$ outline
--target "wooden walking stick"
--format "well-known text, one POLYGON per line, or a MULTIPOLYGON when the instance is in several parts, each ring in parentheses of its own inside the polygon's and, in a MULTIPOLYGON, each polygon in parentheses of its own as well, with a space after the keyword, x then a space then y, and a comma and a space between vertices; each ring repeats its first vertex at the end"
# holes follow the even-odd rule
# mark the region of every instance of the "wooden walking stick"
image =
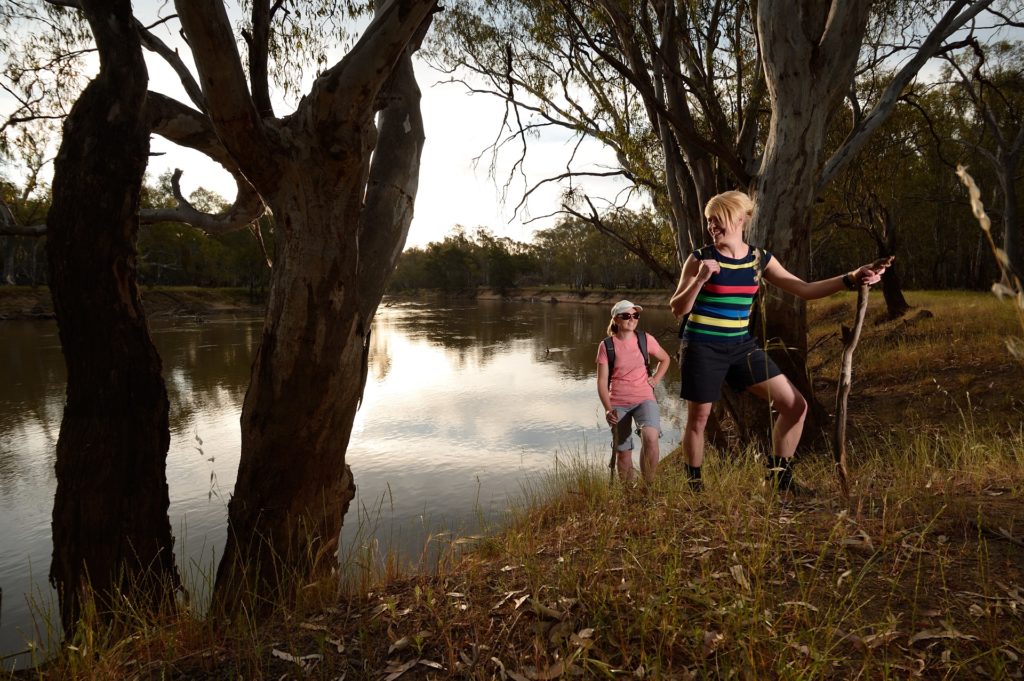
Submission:
POLYGON ((609 465, 610 471, 610 476, 609 485, 613 487, 615 478, 617 453, 616 448, 616 425, 611 425, 612 443, 612 452, 609 465))
MULTIPOLYGON (((859 286, 855 320, 853 329, 841 325, 843 348, 840 377, 836 398, 836 412, 834 432, 834 459, 836 471, 844 497, 849 499, 849 488, 845 441, 846 435, 847 403, 851 387, 853 353, 858 343, 866 314, 870 287, 866 284, 859 286)), ((874 261, 871 266, 873 270, 891 266, 895 256, 890 256, 874 261)))

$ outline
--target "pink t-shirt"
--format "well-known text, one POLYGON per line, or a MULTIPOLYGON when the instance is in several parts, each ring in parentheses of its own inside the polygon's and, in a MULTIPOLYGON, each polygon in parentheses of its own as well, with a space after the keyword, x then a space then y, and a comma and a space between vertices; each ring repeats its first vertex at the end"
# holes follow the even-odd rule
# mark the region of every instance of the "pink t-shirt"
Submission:
MULTIPOLYGON (((615 365, 611 379, 610 401, 613 406, 628 406, 655 399, 653 389, 649 384, 643 357, 636 338, 630 337, 621 342, 616 336, 611 336, 615 353, 615 365)), ((649 357, 662 347, 652 335, 646 334, 649 357)), ((599 345, 596 360, 597 364, 608 364, 607 352, 602 341, 599 345)))

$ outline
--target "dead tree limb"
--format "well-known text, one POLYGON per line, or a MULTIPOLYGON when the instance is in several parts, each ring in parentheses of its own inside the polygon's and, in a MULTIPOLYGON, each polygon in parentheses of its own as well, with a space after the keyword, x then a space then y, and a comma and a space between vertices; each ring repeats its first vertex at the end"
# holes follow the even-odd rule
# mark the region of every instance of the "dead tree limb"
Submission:
MULTIPOLYGON (((844 497, 849 498, 848 470, 846 460, 846 436, 847 404, 852 385, 852 363, 854 351, 859 341, 867 309, 870 287, 866 284, 859 287, 854 325, 852 329, 844 325, 841 326, 843 349, 840 375, 836 399, 836 414, 834 424, 834 459, 836 471, 844 497)), ((872 264, 872 269, 879 269, 890 266, 894 258, 890 256, 876 261, 872 264)))

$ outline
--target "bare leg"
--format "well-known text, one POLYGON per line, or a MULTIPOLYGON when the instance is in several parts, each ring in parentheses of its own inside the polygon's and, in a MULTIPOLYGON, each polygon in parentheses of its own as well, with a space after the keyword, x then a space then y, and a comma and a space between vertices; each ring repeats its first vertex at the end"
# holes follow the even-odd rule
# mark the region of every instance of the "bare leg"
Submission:
POLYGON ((700 467, 703 461, 704 453, 704 433, 713 403, 708 402, 703 403, 686 400, 687 412, 687 421, 682 440, 682 450, 688 464, 694 467, 700 467))
POLYGON ((621 481, 628 482, 632 480, 634 472, 632 461, 632 450, 616 451, 616 464, 619 477, 621 481))
POLYGON ((773 447, 775 455, 788 460, 792 458, 801 437, 807 410, 806 400, 785 376, 779 375, 761 383, 750 386, 748 390, 758 397, 767 401, 779 413, 773 428, 773 447))
POLYGON ((648 483, 653 482, 655 474, 660 457, 659 430, 653 427, 642 427, 642 446, 640 458, 640 468, 644 481, 648 483))

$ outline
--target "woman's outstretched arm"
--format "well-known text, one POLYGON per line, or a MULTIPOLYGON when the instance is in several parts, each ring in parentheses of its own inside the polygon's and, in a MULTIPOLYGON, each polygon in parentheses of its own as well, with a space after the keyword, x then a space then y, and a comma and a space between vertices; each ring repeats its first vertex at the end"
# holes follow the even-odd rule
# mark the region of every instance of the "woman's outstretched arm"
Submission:
POLYGON ((864 284, 872 285, 879 281, 887 266, 878 262, 869 265, 865 265, 845 274, 812 282, 807 282, 790 272, 781 264, 777 258, 772 258, 764 270, 764 278, 770 283, 787 292, 806 300, 823 298, 848 288, 847 282, 851 283, 853 289, 864 284))

